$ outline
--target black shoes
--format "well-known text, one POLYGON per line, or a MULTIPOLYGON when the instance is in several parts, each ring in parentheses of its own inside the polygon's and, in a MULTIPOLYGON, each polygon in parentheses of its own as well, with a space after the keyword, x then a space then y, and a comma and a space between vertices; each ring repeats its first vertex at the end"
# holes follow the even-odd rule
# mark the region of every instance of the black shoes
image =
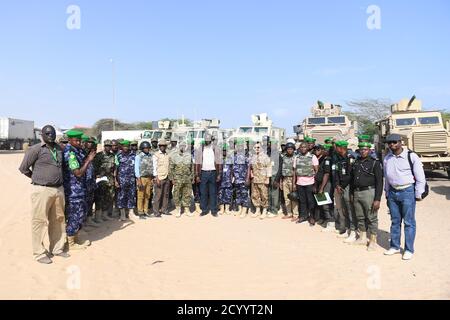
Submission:
POLYGON ((51 264, 52 262, 52 260, 46 255, 36 260, 38 262, 42 264, 51 264))
POLYGON ((207 212, 203 212, 199 215, 201 216, 205 216, 209 213, 207 212))
POLYGON ((212 213, 213 218, 214 217, 218 217, 218 213, 216 212, 214 213, 212 213))
POLYGON ((308 221, 308 218, 302 217, 300 218, 295 222, 298 224, 300 224, 304 222, 308 221))

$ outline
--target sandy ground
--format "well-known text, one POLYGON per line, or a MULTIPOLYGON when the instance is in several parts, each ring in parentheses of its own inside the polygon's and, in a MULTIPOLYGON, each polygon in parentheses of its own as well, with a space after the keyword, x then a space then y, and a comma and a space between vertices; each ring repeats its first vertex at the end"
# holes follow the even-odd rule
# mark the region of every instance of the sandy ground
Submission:
POLYGON ((430 179, 431 195, 418 205, 417 216, 418 230, 415 258, 411 261, 402 261, 400 255, 386 257, 382 254, 389 242, 389 217, 384 203, 380 213, 380 246, 377 252, 368 252, 363 248, 344 244, 334 235, 320 232, 320 228, 294 224, 277 218, 263 221, 251 218, 241 219, 234 216, 182 218, 166 217, 160 220, 136 220, 126 223, 115 221, 104 223, 102 227, 88 233, 93 245, 83 252, 73 252, 70 259, 55 258, 53 265, 41 265, 33 261, 31 253, 30 214, 30 183, 17 169, 24 154, 1 154, 0 159, 1 210, 0 223, 0 299, 419 299, 450 299, 450 182, 442 175, 435 175, 430 179))

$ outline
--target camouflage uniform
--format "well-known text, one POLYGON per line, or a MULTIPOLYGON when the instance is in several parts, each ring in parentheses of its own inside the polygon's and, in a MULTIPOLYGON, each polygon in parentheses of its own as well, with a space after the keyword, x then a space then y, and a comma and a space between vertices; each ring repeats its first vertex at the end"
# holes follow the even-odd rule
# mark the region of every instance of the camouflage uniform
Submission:
POLYGON ((134 170, 134 166, 135 156, 132 152, 126 153, 122 152, 117 155, 115 160, 117 168, 117 179, 120 186, 117 195, 117 207, 120 209, 132 209, 136 207, 136 184, 134 170))
POLYGON ((287 154, 283 154, 281 159, 282 163, 281 162, 282 170, 281 168, 282 182, 282 186, 283 196, 287 210, 288 216, 292 215, 294 216, 298 216, 298 201, 291 201, 288 197, 289 193, 296 192, 296 184, 294 180, 294 163, 295 155, 290 156, 290 158, 287 154))
POLYGON ((246 186, 249 167, 249 158, 245 154, 237 153, 234 157, 233 161, 234 161, 232 169, 233 171, 234 183, 234 187, 236 194, 236 204, 241 205, 245 207, 250 207, 249 189, 247 185, 246 186))
POLYGON ((81 149, 78 149, 68 144, 64 150, 63 172, 65 199, 66 206, 65 211, 67 220, 66 229, 67 236, 71 237, 76 235, 81 228, 86 216, 87 211, 86 198, 86 177, 84 174, 81 178, 77 178, 72 171, 81 168, 84 161, 85 157, 81 149))
POLYGON ((268 188, 266 184, 271 176, 272 172, 271 163, 270 159, 265 153, 261 152, 258 154, 254 154, 250 159, 252 174, 252 193, 251 197, 253 205, 257 208, 262 207, 264 209, 268 209, 268 188))
POLYGON ((95 174, 97 178, 106 177, 108 181, 100 181, 97 185, 95 192, 95 202, 96 210, 108 211, 112 210, 112 207, 114 195, 114 180, 115 160, 115 156, 112 152, 108 153, 104 152, 97 153, 95 157, 93 162, 94 164, 95 174))
MULTIPOLYGON (((87 216, 92 216, 93 212, 93 206, 95 198, 95 191, 97 187, 96 183, 96 179, 94 166, 92 162, 88 165, 86 172, 86 198, 87 212, 87 216)), ((88 154, 90 150, 85 150, 84 153, 85 158, 88 154)))
POLYGON ((173 151, 169 159, 169 180, 174 182, 173 191, 173 197, 176 207, 189 207, 191 203, 192 193, 192 183, 194 176, 194 172, 192 158, 190 152, 182 153, 178 151, 173 151))

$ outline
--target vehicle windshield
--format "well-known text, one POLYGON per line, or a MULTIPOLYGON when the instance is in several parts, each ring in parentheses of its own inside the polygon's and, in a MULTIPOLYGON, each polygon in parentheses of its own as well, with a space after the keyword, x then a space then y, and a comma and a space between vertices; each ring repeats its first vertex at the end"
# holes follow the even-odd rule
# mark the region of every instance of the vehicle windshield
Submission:
POLYGON ((143 139, 144 138, 148 139, 151 138, 152 132, 150 131, 145 131, 143 135, 143 139))
POLYGON ((440 124, 439 117, 435 116, 431 116, 433 117, 419 117, 419 123, 423 125, 431 125, 440 124))
POLYGON ((328 117, 327 120, 328 118, 328 123, 339 124, 345 124, 345 117, 341 116, 337 116, 339 117, 328 117))
POLYGON ((325 124, 325 119, 326 121, 325 117, 321 117, 319 118, 308 118, 308 124, 316 125, 319 124, 325 124))
POLYGON ((396 119, 396 125, 399 126, 412 126, 416 125, 416 119, 414 118, 405 118, 401 119, 396 119))
POLYGON ((160 139, 162 136, 162 132, 160 131, 155 131, 152 138, 160 139))
POLYGON ((200 138, 204 138, 205 132, 203 129, 202 131, 198 131, 198 136, 196 137, 200 138))
POLYGON ((268 133, 268 128, 266 127, 256 127, 255 129, 255 133, 259 134, 260 135, 264 135, 268 133))
POLYGON ((239 133, 252 133, 252 129, 254 128, 251 127, 240 127, 239 129, 239 133))

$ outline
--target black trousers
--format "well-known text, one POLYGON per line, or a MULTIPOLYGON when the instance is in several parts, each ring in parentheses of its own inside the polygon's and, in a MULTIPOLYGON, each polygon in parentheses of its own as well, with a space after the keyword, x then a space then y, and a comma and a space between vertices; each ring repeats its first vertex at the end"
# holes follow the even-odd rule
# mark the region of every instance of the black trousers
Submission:
POLYGON ((303 186, 297 185, 297 191, 299 199, 299 208, 300 210, 299 217, 302 218, 314 217, 315 200, 313 194, 313 186, 315 185, 311 185, 303 186))

